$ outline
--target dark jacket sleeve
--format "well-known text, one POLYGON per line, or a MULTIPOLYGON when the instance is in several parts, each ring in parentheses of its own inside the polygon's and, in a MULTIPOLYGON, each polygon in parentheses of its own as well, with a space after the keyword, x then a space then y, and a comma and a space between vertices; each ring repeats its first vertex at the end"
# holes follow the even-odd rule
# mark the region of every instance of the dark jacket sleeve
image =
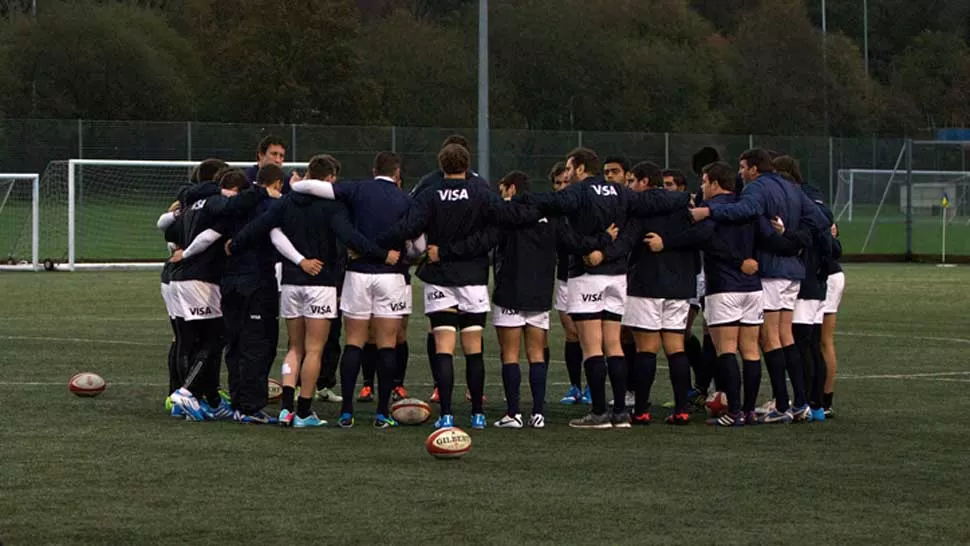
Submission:
POLYGON ((604 261, 611 261, 628 255, 638 243, 640 243, 644 234, 644 228, 643 221, 635 217, 631 217, 620 231, 618 238, 603 250, 604 257, 604 261))
POLYGON ((588 254, 593 251, 607 248, 613 241, 609 234, 605 231, 589 236, 581 236, 566 222, 559 219, 556 223, 556 237, 558 249, 576 255, 583 255, 588 254))
POLYGON ((685 209, 690 202, 690 194, 686 192, 674 192, 663 190, 648 190, 641 192, 635 192, 625 187, 623 191, 627 194, 628 211, 630 215, 647 216, 653 216, 672 213, 680 209, 685 209))
POLYGON ((454 241, 445 246, 439 247, 439 257, 442 259, 468 259, 484 255, 500 244, 504 238, 504 232, 498 225, 489 225, 484 229, 472 234, 464 239, 458 241, 454 241))
POLYGON ((508 227, 531 225, 537 222, 541 217, 539 209, 533 206, 504 200, 495 194, 490 192, 486 192, 490 223, 497 224, 508 227))
POLYGON ((250 222, 237 233, 230 242, 229 249, 231 253, 236 254, 249 248, 257 241, 265 239, 273 228, 278 227, 282 224, 286 202, 280 201, 275 203, 265 212, 250 222))
POLYGON ((377 245, 386 248, 399 248, 407 240, 413 239, 425 231, 427 225, 430 206, 431 193, 425 192, 412 201, 406 214, 377 239, 377 245))
POLYGON ((711 220, 705 220, 698 223, 693 227, 698 230, 695 235, 699 241, 698 247, 706 254, 731 263, 738 269, 740 269, 744 260, 753 257, 749 256, 744 256, 735 249, 730 246, 721 238, 715 232, 715 222, 711 220))
POLYGON ((264 188, 255 185, 254 187, 247 189, 232 197, 227 197, 220 194, 207 199, 205 206, 206 212, 216 217, 227 215, 237 215, 249 213, 263 198, 268 198, 268 194, 264 188))
POLYGON ((838 238, 832 237, 832 250, 831 255, 834 260, 840 260, 842 257, 843 251, 841 243, 838 238))
POLYGON ((582 186, 578 184, 574 184, 561 191, 555 192, 527 193, 513 197, 512 202, 535 206, 542 214, 558 216, 574 213, 580 209, 582 202, 582 186))
POLYGON ((329 205, 330 221, 331 227, 339 240, 345 245, 361 256, 370 259, 385 260, 388 252, 377 245, 358 232, 351 221, 347 208, 341 202, 334 202, 329 205))
MULTIPOLYGON (((705 241, 710 239, 710 234, 707 233, 708 228, 700 225, 704 223, 689 225, 684 229, 663 238, 664 246, 664 250, 675 250, 689 248, 697 248, 705 241)), ((688 214, 685 209, 685 211, 673 214, 688 214)))
POLYGON ((768 220, 763 217, 758 217, 758 223, 756 244, 773 253, 782 256, 798 256, 803 249, 812 244, 812 230, 807 226, 803 226, 794 231, 786 230, 784 234, 778 234, 771 226, 768 220))
POLYGON ((712 219, 724 221, 744 221, 755 217, 764 215, 764 200, 762 196, 763 188, 762 184, 756 181, 745 186, 737 201, 733 203, 708 205, 710 210, 712 219))

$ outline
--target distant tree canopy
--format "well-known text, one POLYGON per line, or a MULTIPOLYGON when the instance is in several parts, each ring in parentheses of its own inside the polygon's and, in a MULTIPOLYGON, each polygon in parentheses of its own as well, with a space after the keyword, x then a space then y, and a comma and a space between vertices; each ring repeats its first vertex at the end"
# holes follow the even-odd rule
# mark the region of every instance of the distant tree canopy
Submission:
MULTIPOLYGON (((827 0, 827 33, 823 41, 820 0, 490 0, 491 118, 494 127, 545 130, 598 130, 847 135, 912 133, 936 127, 970 127, 970 3, 963 0, 869 0, 868 71, 865 63, 862 0, 827 0)), ((474 126, 477 117, 477 0, 38 0, 36 17, 31 15, 31 0, 0 0, 0 114, 6 117, 124 119, 432 126, 474 126)))

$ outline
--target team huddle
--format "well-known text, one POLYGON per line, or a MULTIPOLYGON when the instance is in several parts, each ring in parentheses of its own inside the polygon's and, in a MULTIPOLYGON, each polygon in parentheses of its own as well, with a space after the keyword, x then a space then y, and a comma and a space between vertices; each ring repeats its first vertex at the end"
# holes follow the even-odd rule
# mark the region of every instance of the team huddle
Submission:
POLYGON ((430 399, 441 407, 434 428, 453 427, 454 355, 461 346, 473 429, 486 429, 483 336, 489 311, 498 337, 506 410, 494 426, 502 428, 544 427, 551 309, 555 309, 566 334, 563 352, 570 384, 562 404, 589 404, 589 413, 568 423, 573 428, 623 428, 650 423, 658 352, 666 353, 673 397, 666 423, 687 425, 692 409, 708 405, 711 425, 727 427, 831 418, 836 361, 833 341, 836 315, 844 286, 836 228, 818 190, 803 182, 796 159, 755 148, 743 153, 735 170, 708 147, 696 153, 692 167, 702 181, 700 195, 689 194, 686 174, 645 161, 632 166, 622 157, 599 158, 591 149, 577 148, 549 172, 554 192, 533 192, 528 174, 512 170, 494 188, 470 169, 468 142, 458 135, 447 138, 437 156, 439 169, 425 176, 409 194, 401 189, 401 160, 394 152, 376 154, 372 179, 341 181, 339 160, 329 155, 313 156, 304 173, 283 173, 283 141, 270 136, 259 143, 257 165, 242 171, 214 158, 203 161, 159 223, 172 253, 162 272, 162 293, 174 333, 168 359, 171 415, 195 421, 224 420, 305 428, 328 425, 313 409, 314 399, 341 403, 337 427, 354 427, 354 401, 376 401, 375 428, 396 428, 389 404, 409 396, 404 386, 409 357, 407 326, 412 309, 411 266, 423 285, 424 311, 428 319, 427 352, 435 387, 430 399), (277 355, 279 315, 285 319, 289 344, 281 366, 281 410, 277 418, 267 414, 269 376, 277 355), (522 419, 520 356, 524 343, 532 401, 528 420, 522 419), (771 385, 771 401, 758 408, 762 353, 771 385), (697 316, 704 318, 703 342, 691 333, 697 316), (228 373, 228 394, 219 387, 223 356, 228 373), (354 395, 362 371, 364 387, 354 395))

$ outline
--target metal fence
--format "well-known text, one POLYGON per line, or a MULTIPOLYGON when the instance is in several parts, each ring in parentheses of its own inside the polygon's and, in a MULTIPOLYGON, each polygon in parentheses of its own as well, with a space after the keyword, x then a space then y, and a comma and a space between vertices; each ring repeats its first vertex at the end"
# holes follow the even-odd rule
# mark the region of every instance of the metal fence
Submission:
MULTIPOLYGON (((51 161, 72 159, 200 160, 209 157, 237 160, 255 159, 255 147, 262 137, 272 133, 287 141, 287 161, 306 161, 316 153, 331 153, 343 162, 343 174, 349 178, 367 176, 376 151, 393 150, 402 156, 406 186, 412 184, 423 174, 435 168, 435 155, 445 137, 457 131, 470 139, 474 153, 476 130, 469 128, 421 128, 411 127, 287 125, 169 122, 16 119, 0 121, 0 172, 43 172, 51 161)), ((595 149, 602 157, 615 154, 626 156, 630 161, 651 160, 663 166, 689 171, 693 152, 704 146, 713 146, 732 162, 744 150, 755 145, 791 155, 799 159, 804 176, 834 202, 839 201, 839 172, 850 169, 894 169, 906 140, 899 138, 837 138, 833 137, 572 131, 543 131, 492 129, 490 168, 493 180, 511 169, 519 169, 542 181, 552 165, 574 147, 582 145, 595 149)), ((847 252, 862 252, 864 239, 870 239, 866 252, 904 254, 905 242, 894 230, 871 230, 867 237, 870 217, 853 218, 847 243, 847 252)), ((914 150, 913 169, 940 171, 967 171, 967 151, 962 147, 923 147, 914 150)), ((937 242, 929 240, 915 252, 934 253, 937 242)), ((970 255, 970 245, 952 248, 955 253, 970 255)), ((691 187, 696 188, 699 182, 691 175, 691 187)), ((906 222, 894 216, 886 222, 906 222)), ((539 189, 548 189, 541 181, 539 189)))

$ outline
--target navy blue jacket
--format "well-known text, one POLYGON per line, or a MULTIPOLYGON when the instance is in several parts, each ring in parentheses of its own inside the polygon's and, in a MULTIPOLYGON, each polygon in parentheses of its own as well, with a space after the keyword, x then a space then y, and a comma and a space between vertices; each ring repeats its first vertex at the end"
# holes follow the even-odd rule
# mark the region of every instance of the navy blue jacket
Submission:
MULTIPOLYGON (((534 205, 544 214, 554 216, 565 216, 570 226, 580 237, 595 236, 614 223, 622 231, 631 215, 649 216, 669 213, 687 206, 690 196, 685 192, 671 192, 655 190, 636 193, 621 184, 606 181, 601 177, 597 176, 571 184, 562 191, 547 193, 530 193, 514 197, 513 201, 534 205)), ((571 261, 570 278, 586 274, 611 275, 622 275, 627 273, 627 254, 631 248, 626 248, 624 252, 616 252, 595 267, 586 265, 581 259, 571 261)), ((618 238, 613 244, 624 244, 618 238)))
MULTIPOLYGON (((247 179, 253 184, 257 184, 257 176, 260 168, 258 164, 256 164, 244 169, 243 171, 247 179)), ((282 183, 281 193, 285 194, 290 191, 289 180, 290 173, 287 173, 284 169, 284 176, 282 183)))
MULTIPOLYGON (((226 258, 225 270, 222 281, 224 286, 228 283, 233 283, 237 285, 254 287, 260 284, 271 284, 275 287, 275 263, 280 259, 268 236, 255 242, 249 247, 226 258)), ((277 204, 278 200, 274 199, 264 199, 247 214, 237 216, 222 223, 224 230, 221 234, 231 239, 248 224, 277 204)))
MULTIPOLYGON (((335 198, 346 204, 354 227, 361 235, 371 241, 375 241, 395 224, 408 212, 411 200, 393 181, 375 178, 356 182, 342 182, 333 185, 335 198)), ((350 261, 346 270, 367 273, 407 273, 408 265, 405 260, 400 260, 395 266, 385 264, 385 256, 362 257, 350 261)))
MULTIPOLYGON (((731 250, 737 256, 732 258, 722 253, 712 252, 706 247, 704 254, 704 269, 706 281, 706 294, 711 295, 719 293, 740 292, 754 292, 762 290, 761 279, 756 275, 745 275, 740 269, 737 257, 746 259, 755 257, 755 239, 757 228, 755 220, 729 221, 718 221, 707 219, 697 224, 698 227, 703 227, 708 230, 710 240, 715 245, 720 245, 731 250)), ((705 202, 706 206, 714 207, 733 204, 739 200, 739 196, 733 193, 718 195, 705 202)))
MULTIPOLYGON (((734 203, 715 203, 710 206, 711 216, 715 221, 740 221, 764 217, 768 219, 780 217, 788 230, 797 231, 804 222, 814 233, 829 229, 831 224, 800 188, 775 173, 767 173, 759 176, 756 180, 745 185, 738 201, 734 203)), ((760 276, 764 278, 780 278, 794 280, 802 280, 805 276, 805 269, 801 260, 795 256, 780 256, 765 249, 759 249, 756 253, 760 276)))
MULTIPOLYGON (((445 248, 454 243, 468 239, 474 234, 484 231, 490 224, 507 225, 525 225, 537 222, 540 216, 535 209, 505 202, 481 183, 466 179, 444 179, 432 183, 413 200, 407 213, 376 242, 384 248, 400 248, 404 241, 425 233, 427 244, 445 248)), ((448 257, 442 256, 440 261, 433 263, 425 262, 418 266, 417 276, 427 283, 443 286, 461 286, 484 285, 488 284, 488 248, 479 247, 479 251, 470 256, 448 257)))
MULTIPOLYGON (((423 176, 415 186, 409 191, 409 197, 416 198, 422 193, 431 187, 436 183, 441 183, 444 179, 444 173, 440 170, 435 170, 423 176)), ((472 171, 466 171, 466 179, 478 185, 481 185, 484 190, 490 190, 488 182, 476 173, 472 171)))

